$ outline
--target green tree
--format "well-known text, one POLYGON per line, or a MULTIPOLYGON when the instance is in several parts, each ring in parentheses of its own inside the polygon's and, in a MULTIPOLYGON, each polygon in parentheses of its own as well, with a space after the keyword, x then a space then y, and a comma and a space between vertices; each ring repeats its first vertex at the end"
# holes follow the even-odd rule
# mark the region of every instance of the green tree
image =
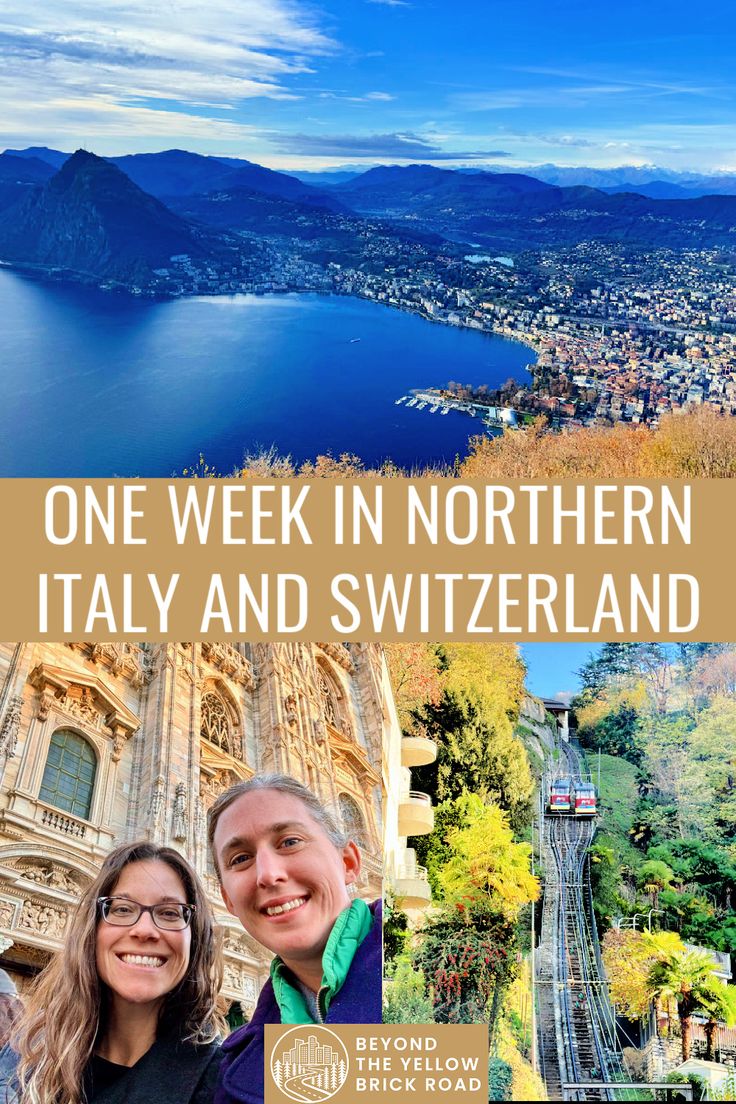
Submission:
POLYGON ((674 877, 672 869, 663 861, 656 859, 647 859, 639 869, 639 886, 649 894, 652 908, 657 908, 660 891, 670 886, 674 877))
POLYGON ((720 696, 714 699, 708 708, 702 711, 689 738, 688 761, 683 777, 689 796, 686 823, 692 834, 703 834, 707 839, 716 840, 726 837, 733 839, 736 835, 736 698, 720 696))
POLYGON ((417 726, 417 714, 428 705, 438 704, 444 691, 444 669, 437 645, 430 643, 410 643, 398 642, 385 645, 384 649, 400 725, 407 732, 415 731, 417 726))
POLYGON ((462 815, 462 824, 451 829, 448 835, 450 858, 437 876, 445 901, 465 903, 488 900, 513 917, 521 908, 539 896, 539 881, 531 874, 531 849, 528 844, 515 842, 506 814, 495 805, 485 805, 477 794, 466 794, 456 801, 462 815))
POLYGON ((661 713, 666 707, 668 693, 672 682, 671 662, 667 647, 660 644, 641 642, 607 643, 580 669, 581 691, 579 696, 583 703, 593 698, 609 695, 617 690, 641 683, 652 707, 661 713))
POLYGON ((428 735, 436 740, 439 749, 435 764, 415 770, 414 776, 417 787, 429 793, 439 802, 459 797, 464 791, 475 793, 485 800, 495 802, 507 811, 515 830, 520 831, 529 823, 534 783, 528 756, 522 741, 514 735, 512 722, 505 716, 489 716, 480 700, 447 693, 439 705, 426 707, 420 719, 428 735))
POLYGON ((581 742, 587 747, 610 755, 622 757, 635 764, 640 764, 642 754, 639 737, 639 713, 629 702, 624 702, 603 715, 595 722, 591 721, 581 723, 579 731, 581 742))
POLYGON ((498 1057, 490 1057, 488 1067, 489 1087, 489 1101, 507 1101, 513 1099, 512 1093, 513 1087, 513 1072, 509 1063, 498 1057))
POLYGON ((709 999, 715 976, 715 968, 711 958, 706 952, 685 950, 672 953, 661 958, 652 965, 648 978, 653 999, 668 1003, 671 999, 676 1002, 681 1031, 683 1061, 687 1061, 691 1055, 692 1032, 692 1018, 696 1011, 705 1007, 703 1001, 709 999))
POLYGON ((383 928, 384 970, 387 974, 392 972, 395 961, 406 951, 409 932, 409 923, 407 915, 396 904, 395 899, 391 893, 387 893, 384 901, 383 928))
POLYGON ((694 723, 689 715, 681 713, 664 716, 652 714, 642 719, 640 729, 644 752, 642 764, 651 785, 657 793, 674 804, 675 814, 675 826, 678 834, 682 839, 688 834, 689 822, 687 813, 690 791, 687 776, 689 761, 689 742, 694 723))
POLYGON ((517 931, 512 918, 487 900, 446 904, 429 919, 422 931, 421 943, 414 956, 415 966, 421 969, 431 985, 434 1021, 441 1023, 475 1023, 488 1022, 492 1033, 500 1010, 503 991, 516 971, 517 931))
POLYGON ((685 947, 678 935, 670 932, 657 932, 650 934, 629 929, 623 930, 614 928, 609 930, 604 937, 602 951, 604 964, 609 981, 612 999, 628 1018, 637 1019, 644 1016, 655 998, 650 977, 653 967, 664 959, 685 952, 685 947))
POLYGON ((716 1033, 720 1023, 727 1027, 733 1027, 736 1023, 736 987, 730 986, 724 983, 718 978, 714 977, 711 982, 700 995, 700 1002, 701 1008, 707 1018, 705 1026, 706 1042, 706 1061, 716 1061, 715 1050, 716 1033))
POLYGON ((393 977, 386 986, 383 1016, 383 1022, 387 1023, 412 1024, 431 1023, 433 1018, 432 1002, 427 995, 424 974, 412 968, 411 959, 407 953, 398 957, 393 977))

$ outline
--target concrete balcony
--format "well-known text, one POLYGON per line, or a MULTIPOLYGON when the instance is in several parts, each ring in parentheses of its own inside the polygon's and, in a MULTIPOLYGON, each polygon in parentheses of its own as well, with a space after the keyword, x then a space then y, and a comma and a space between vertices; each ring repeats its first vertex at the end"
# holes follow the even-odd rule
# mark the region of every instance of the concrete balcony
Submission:
POLYGON ((395 897, 400 908, 404 909, 411 908, 416 909, 425 908, 431 901, 431 892, 426 868, 415 863, 414 865, 400 868, 395 883, 395 897))
POLYGON ((403 736, 401 742, 401 757, 402 765, 410 768, 429 764, 435 761, 437 754, 437 747, 434 741, 426 737, 420 736, 403 736))
POLYGON ((434 812, 430 796, 424 793, 416 791, 410 791, 401 795, 399 805, 398 825, 399 835, 407 837, 428 834, 434 829, 434 812))
POLYGON ((93 851, 97 853, 110 850, 116 839, 110 828, 95 822, 82 819, 41 801, 37 798, 15 790, 10 792, 8 806, 1 812, 2 827, 11 835, 16 836, 19 829, 23 836, 33 838, 38 848, 43 848, 43 841, 47 841, 52 847, 62 846, 71 853, 93 851))

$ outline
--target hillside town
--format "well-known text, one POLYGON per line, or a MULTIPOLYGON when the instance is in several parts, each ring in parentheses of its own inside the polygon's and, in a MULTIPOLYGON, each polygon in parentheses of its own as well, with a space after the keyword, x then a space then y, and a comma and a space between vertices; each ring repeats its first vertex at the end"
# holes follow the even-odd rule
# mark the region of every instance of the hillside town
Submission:
MULTIPOLYGON (((430 321, 494 333, 526 343, 536 356, 530 356, 531 383, 504 387, 503 402, 520 411, 547 414, 553 422, 586 425, 625 422, 655 426, 663 414, 693 406, 707 406, 726 414, 736 413, 736 275, 731 261, 717 250, 627 252, 623 246, 588 241, 568 251, 526 253, 515 259, 460 254, 386 236, 377 227, 364 241, 359 264, 318 263, 302 241, 258 238, 240 260, 219 263, 195 261, 186 255, 173 256, 169 267, 158 269, 151 287, 132 289, 135 294, 178 296, 192 294, 262 294, 309 291, 357 296, 421 315, 430 321)), ((446 381, 417 380, 417 386, 442 386, 446 381)), ((483 389, 466 395, 483 402, 483 389)))

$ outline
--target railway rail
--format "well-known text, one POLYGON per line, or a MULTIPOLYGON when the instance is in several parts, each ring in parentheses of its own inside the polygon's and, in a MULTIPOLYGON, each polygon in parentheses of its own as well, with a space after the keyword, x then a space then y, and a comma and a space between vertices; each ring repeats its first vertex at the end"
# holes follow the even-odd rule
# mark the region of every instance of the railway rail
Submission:
MULTIPOLYGON (((537 954, 538 1046, 540 1069, 550 1100, 616 1100, 616 1092, 609 1083, 626 1080, 626 1071, 616 1034, 616 1023, 603 968, 593 906, 589 867, 589 851, 595 830, 593 819, 543 815, 541 839, 545 876, 541 940, 537 954), (584 1090, 569 1087, 580 1083, 588 1083, 584 1090), (597 1081, 602 1083, 599 1090, 589 1086, 597 1081)), ((565 748, 570 776, 583 781, 587 776, 583 760, 574 747, 565 748)))

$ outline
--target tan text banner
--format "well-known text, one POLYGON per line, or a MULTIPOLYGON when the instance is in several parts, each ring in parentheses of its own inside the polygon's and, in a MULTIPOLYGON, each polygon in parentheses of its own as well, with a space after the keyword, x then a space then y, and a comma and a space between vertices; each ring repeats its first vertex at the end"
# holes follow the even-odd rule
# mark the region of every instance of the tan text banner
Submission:
POLYGON ((23 479, 0 481, 5 538, 0 611, 5 639, 195 640, 199 639, 484 640, 733 640, 734 590, 731 582, 734 481, 717 480, 597 484, 590 481, 488 483, 398 478, 378 480, 238 480, 55 481, 23 479))

